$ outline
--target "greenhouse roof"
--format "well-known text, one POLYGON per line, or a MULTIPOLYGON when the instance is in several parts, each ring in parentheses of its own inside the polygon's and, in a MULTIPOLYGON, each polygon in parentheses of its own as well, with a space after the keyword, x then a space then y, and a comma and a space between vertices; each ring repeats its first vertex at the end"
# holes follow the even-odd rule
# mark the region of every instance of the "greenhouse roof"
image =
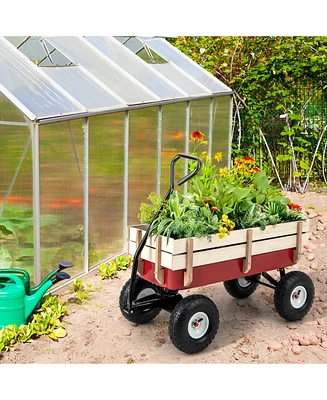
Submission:
POLYGON ((0 37, 0 91, 32 121, 44 122, 75 117, 84 117, 116 111, 180 101, 185 101, 227 94, 231 94, 232 90, 186 56, 163 38, 127 37, 43 37, 39 36, 17 37, 0 37))

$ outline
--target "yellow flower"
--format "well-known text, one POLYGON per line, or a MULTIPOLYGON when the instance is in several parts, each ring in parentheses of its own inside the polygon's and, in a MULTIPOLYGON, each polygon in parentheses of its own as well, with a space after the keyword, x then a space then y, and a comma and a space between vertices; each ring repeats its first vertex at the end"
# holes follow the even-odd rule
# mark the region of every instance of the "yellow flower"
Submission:
POLYGON ((219 233, 218 235, 218 239, 219 237, 220 239, 224 237, 225 236, 227 235, 224 233, 219 233))
POLYGON ((225 214, 223 214, 221 219, 223 219, 221 220, 225 223, 229 222, 227 221, 229 220, 227 215, 225 214))
POLYGON ((222 153, 223 152, 217 152, 214 157, 218 163, 219 162, 222 161, 223 156, 222 153))
POLYGON ((209 160, 208 159, 207 151, 203 151, 201 154, 201 158, 205 160, 209 160))

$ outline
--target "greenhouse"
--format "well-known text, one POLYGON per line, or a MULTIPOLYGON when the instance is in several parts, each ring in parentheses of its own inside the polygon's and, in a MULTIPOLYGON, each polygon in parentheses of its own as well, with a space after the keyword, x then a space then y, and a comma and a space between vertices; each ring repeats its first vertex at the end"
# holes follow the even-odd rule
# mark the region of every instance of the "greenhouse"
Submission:
MULTIPOLYGON (((75 263, 70 273, 73 278, 85 273, 126 250, 127 226, 136 223, 141 201, 146 201, 150 192, 165 193, 169 185, 169 163, 177 153, 188 153, 192 150, 189 138, 192 131, 199 130, 207 136, 209 157, 219 151, 224 155, 219 167, 230 163, 230 145, 232 90, 225 85, 170 44, 167 40, 157 37, 16 37, 0 37, 0 133, 1 137, 0 190, 0 268, 16 267, 27 270, 36 284, 63 259, 75 263)), ((182 162, 175 171, 182 176, 188 169, 182 162)))

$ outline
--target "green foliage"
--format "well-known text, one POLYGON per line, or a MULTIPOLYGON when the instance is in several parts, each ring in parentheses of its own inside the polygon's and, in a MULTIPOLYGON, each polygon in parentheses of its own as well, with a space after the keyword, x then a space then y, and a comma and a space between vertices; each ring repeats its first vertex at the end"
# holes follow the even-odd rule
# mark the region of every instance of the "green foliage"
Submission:
POLYGON ((106 263, 102 263, 99 268, 99 272, 102 280, 104 279, 116 277, 119 270, 125 270, 129 268, 132 262, 133 258, 130 256, 117 256, 116 258, 107 264, 106 263))
MULTIPOLYGON (((304 215, 300 211, 300 207, 295 204, 291 204, 289 199, 283 196, 280 188, 273 186, 265 171, 258 168, 253 157, 244 157, 235 160, 233 168, 222 168, 218 170, 214 164, 214 160, 205 156, 205 161, 207 168, 203 169, 190 181, 188 193, 184 194, 174 191, 166 203, 163 212, 153 221, 151 234, 156 236, 166 236, 168 242, 169 238, 178 239, 192 237, 207 237, 210 241, 211 235, 217 234, 220 239, 234 229, 240 229, 258 226, 264 229, 266 225, 275 224, 288 221, 304 220, 304 215), (210 179, 206 179, 208 171, 211 171, 210 179)), ((191 136, 191 140, 198 140, 203 142, 204 135, 198 131, 194 131, 191 136)), ((191 154, 198 157, 196 150, 191 154)), ((190 170, 195 167, 191 163, 190 170)))
POLYGON ((150 202, 150 204, 142 202, 140 208, 140 213, 138 214, 138 218, 141 223, 145 223, 150 224, 154 217, 157 211, 159 210, 162 203, 162 197, 155 193, 153 192, 149 194, 148 199, 150 202))
MULTIPOLYGON (((310 165, 319 136, 325 131, 326 119, 327 37, 317 36, 247 36, 195 37, 183 36, 176 39, 169 39, 176 47, 234 90, 235 113, 239 113, 239 118, 234 114, 233 133, 238 132, 239 136, 233 143, 233 156, 238 157, 251 154, 255 158, 260 160, 266 170, 273 171, 271 161, 262 142, 261 130, 265 136, 280 174, 290 188, 295 188, 310 171, 310 165)), ((321 165, 315 162, 313 172, 321 174, 321 165)), ((317 159, 321 161, 323 148, 318 148, 317 159)))
POLYGON ((82 280, 78 278, 75 278, 73 282, 73 292, 74 292, 76 296, 77 297, 73 299, 75 304, 79 304, 80 305, 86 300, 90 300, 90 293, 93 291, 90 284, 87 288, 86 288, 82 280))
POLYGON ((13 348, 16 343, 21 342, 19 343, 31 342, 39 336, 46 335, 54 340, 66 336, 66 332, 61 321, 66 312, 66 308, 64 306, 57 298, 50 293, 42 298, 40 309, 33 315, 33 320, 26 325, 16 326, 18 325, 8 325, 0 330, 0 351, 7 351, 13 348))

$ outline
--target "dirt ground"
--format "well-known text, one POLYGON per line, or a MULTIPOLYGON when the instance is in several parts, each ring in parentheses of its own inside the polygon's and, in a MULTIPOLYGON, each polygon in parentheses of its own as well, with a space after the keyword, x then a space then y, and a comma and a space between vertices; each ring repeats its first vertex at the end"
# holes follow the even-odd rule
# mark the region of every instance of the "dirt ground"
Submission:
MULTIPOLYGON (((71 286, 57 296, 67 304, 68 313, 64 320, 67 336, 55 342, 47 337, 40 337, 32 343, 16 345, 14 351, 2 353, 0 364, 299 364, 327 364, 327 194, 308 192, 303 195, 287 193, 293 202, 301 205, 308 214, 311 233, 308 249, 303 249, 303 254, 298 264, 287 269, 304 271, 311 277, 315 286, 315 300, 309 314, 301 321, 289 323, 278 316, 274 306, 272 289, 260 285, 254 294, 247 299, 237 300, 228 295, 222 283, 188 290, 181 294, 201 293, 209 296, 218 307, 220 316, 219 330, 212 344, 201 353, 194 355, 187 355, 176 349, 169 339, 168 331, 169 313, 163 311, 150 323, 138 326, 127 321, 121 314, 118 303, 120 291, 130 274, 130 270, 119 272, 118 278, 102 281, 97 273, 92 276, 85 277, 84 282, 92 288, 91 299, 80 306, 69 301, 73 296, 71 286)), ((278 272, 273 270, 272 275, 278 279, 278 272)))

